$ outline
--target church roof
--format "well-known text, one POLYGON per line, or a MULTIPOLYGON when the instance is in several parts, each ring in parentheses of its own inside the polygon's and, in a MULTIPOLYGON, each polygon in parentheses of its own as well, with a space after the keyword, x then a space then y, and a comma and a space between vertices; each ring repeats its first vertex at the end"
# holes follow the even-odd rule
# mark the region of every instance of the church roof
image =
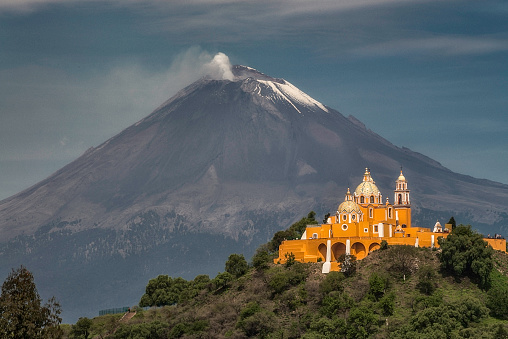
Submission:
POLYGON ((400 174, 397 180, 398 181, 406 181, 406 179, 403 174, 402 171, 402 170, 401 168, 400 174))
POLYGON ((359 184, 355 191, 355 195, 368 195, 366 196, 372 195, 376 195, 380 194, 380 192, 373 179, 372 178, 368 169, 367 168, 364 174, 363 182, 359 184))
POLYGON ((345 201, 341 203, 338 208, 338 213, 345 213, 347 214, 352 213, 356 213, 360 214, 362 213, 361 209, 359 205, 353 201, 345 201))

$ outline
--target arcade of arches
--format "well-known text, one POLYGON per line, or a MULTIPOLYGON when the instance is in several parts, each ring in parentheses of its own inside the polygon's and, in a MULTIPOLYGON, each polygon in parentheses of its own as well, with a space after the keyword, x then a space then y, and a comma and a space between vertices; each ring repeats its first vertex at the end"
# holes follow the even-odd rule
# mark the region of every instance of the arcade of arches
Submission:
MULTIPOLYGON (((381 241, 385 240, 389 245, 407 245, 427 247, 438 247, 437 237, 446 237, 451 226, 446 224, 444 229, 438 221, 432 229, 412 226, 411 217, 410 191, 408 187, 408 183, 401 170, 400 174, 395 182, 394 199, 394 204, 390 203, 388 197, 384 203, 380 192, 371 176, 369 169, 366 169, 362 181, 352 194, 348 188, 344 201, 338 206, 335 215, 330 216, 325 224, 317 225, 308 225, 300 240, 285 240, 279 247, 279 256, 273 262, 285 263, 287 253, 293 253, 295 259, 304 262, 323 262, 323 273, 340 269, 337 259, 343 254, 353 255, 359 260, 363 259, 371 252, 380 248, 381 241)), ((506 239, 484 239, 495 249, 505 251, 506 239)))

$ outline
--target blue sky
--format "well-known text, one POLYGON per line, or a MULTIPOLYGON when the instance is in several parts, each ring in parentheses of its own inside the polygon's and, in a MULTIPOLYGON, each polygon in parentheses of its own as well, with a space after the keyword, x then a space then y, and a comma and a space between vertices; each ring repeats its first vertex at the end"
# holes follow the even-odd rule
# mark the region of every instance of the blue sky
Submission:
POLYGON ((354 115, 371 129, 398 146, 403 146, 431 157, 456 172, 507 183, 508 153, 508 3, 504 1, 406 1, 381 0, 319 1, 243 0, 121 1, 1 0, 0 6, 0 200, 36 183, 79 156, 88 148, 99 144, 145 116, 180 89, 198 78, 202 68, 218 51, 227 54, 233 64, 248 65, 272 76, 286 79, 316 99, 346 115, 354 115))

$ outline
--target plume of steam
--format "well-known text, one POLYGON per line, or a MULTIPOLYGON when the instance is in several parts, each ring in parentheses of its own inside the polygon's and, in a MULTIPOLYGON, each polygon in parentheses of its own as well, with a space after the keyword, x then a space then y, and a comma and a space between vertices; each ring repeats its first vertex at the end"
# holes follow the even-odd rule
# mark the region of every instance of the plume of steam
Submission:
POLYGON ((219 52, 213 58, 210 62, 204 65, 204 69, 206 74, 214 79, 219 80, 233 80, 234 76, 232 72, 232 66, 227 55, 223 53, 219 52))

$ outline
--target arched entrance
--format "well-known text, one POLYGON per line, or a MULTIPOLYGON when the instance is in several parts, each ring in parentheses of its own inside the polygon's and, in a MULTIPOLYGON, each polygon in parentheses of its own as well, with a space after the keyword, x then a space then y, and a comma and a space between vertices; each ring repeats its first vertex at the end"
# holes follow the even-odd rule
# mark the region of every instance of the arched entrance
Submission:
POLYGON ((325 244, 321 243, 318 247, 318 251, 320 256, 323 261, 326 261, 326 257, 327 247, 325 244))
POLYGON ((365 246, 361 243, 359 242, 355 242, 351 247, 351 255, 353 255, 355 256, 357 260, 360 260, 362 259, 367 255, 365 246))
POLYGON ((372 243, 369 247, 369 253, 379 249, 380 248, 380 244, 376 243, 372 243))
POLYGON ((331 248, 332 256, 332 261, 337 261, 341 255, 346 253, 346 248, 345 244, 339 242, 334 244, 333 244, 331 248))

